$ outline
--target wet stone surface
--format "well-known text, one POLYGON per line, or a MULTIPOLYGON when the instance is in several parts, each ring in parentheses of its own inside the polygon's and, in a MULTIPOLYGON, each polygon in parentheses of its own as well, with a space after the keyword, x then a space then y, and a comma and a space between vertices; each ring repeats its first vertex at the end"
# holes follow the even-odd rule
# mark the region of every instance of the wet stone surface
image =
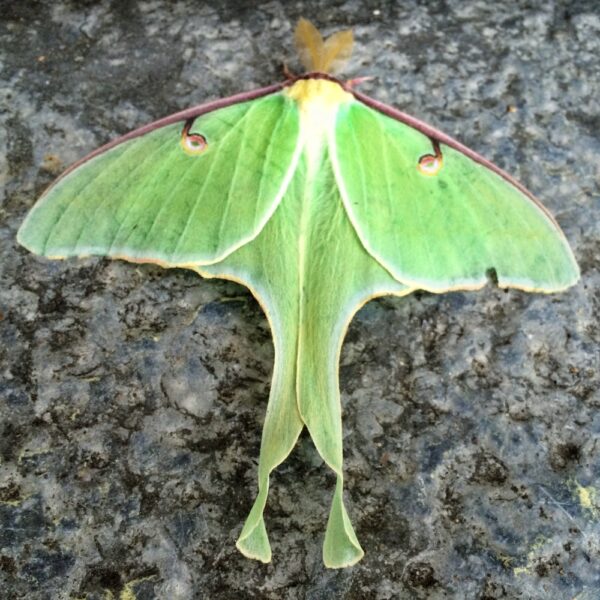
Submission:
POLYGON ((597 2, 430 2, 310 2, 155 2, 0 2, 0 586, 3 598, 272 599, 594 599, 600 586, 600 324, 600 208, 599 204, 600 152, 600 12, 597 2), (512 172, 553 211, 570 241, 582 268, 582 283, 564 294, 545 296, 488 288, 478 293, 418 294, 370 302, 353 320, 343 349, 340 370, 344 419, 347 504, 367 556, 351 570, 327 571, 321 564, 321 544, 334 481, 306 436, 274 476, 266 515, 275 557, 267 567, 241 557, 233 544, 254 498, 258 453, 273 357, 267 321, 249 292, 233 283, 202 280, 191 272, 92 259, 53 262, 34 257, 15 243, 15 232, 30 206, 62 168, 117 135, 187 106, 278 81, 283 60, 292 61, 291 30, 300 15, 312 19, 327 32, 352 25, 358 42, 348 76, 374 75, 363 91, 432 123, 512 172))

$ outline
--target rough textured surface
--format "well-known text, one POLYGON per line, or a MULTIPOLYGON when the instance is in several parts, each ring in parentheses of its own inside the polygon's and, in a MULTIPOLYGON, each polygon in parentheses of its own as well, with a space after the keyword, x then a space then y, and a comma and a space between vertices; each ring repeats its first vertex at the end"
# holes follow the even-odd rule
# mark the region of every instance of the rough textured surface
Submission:
POLYGON ((600 10, 596 1, 502 2, 328 2, 220 2, 217 7, 192 1, 62 2, 0 2, 0 201, 0 586, 3 598, 392 599, 597 598, 600 585, 600 324, 600 161, 600 10), (357 38, 354 64, 346 74, 378 76, 362 90, 431 122, 513 173, 554 212, 571 242, 582 267, 582 283, 563 295, 539 296, 490 288, 480 292, 371 301, 353 321, 342 353, 342 372, 348 505, 367 556, 354 569, 326 571, 319 551, 334 481, 306 437, 275 475, 267 513, 275 561, 268 567, 242 558, 233 545, 255 493, 256 461, 273 357, 267 323, 253 298, 236 284, 203 280, 188 272, 93 259, 60 263, 38 259, 15 245, 15 231, 30 205, 61 168, 116 135, 188 105, 273 82, 280 77, 281 62, 292 59, 291 28, 301 15, 328 31, 352 25, 357 38))

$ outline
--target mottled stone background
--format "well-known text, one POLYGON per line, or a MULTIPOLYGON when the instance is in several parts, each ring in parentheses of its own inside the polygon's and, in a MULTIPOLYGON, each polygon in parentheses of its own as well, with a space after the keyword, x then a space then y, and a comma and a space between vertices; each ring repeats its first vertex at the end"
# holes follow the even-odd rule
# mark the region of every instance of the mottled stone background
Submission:
POLYGON ((393 599, 597 599, 600 594, 600 272, 600 6, 598 1, 336 1, 322 2, 66 1, 38 2, 1 0, 0 5, 0 269, 0 596, 4 599, 393 599), (92 259, 50 263, 17 246, 14 235, 27 210, 62 168, 116 135, 187 106, 278 81, 284 60, 297 67, 291 42, 293 25, 301 15, 312 19, 327 32, 353 26, 357 40, 354 61, 345 74, 376 76, 361 89, 434 124, 512 172, 553 211, 571 242, 582 269, 581 284, 564 294, 546 296, 494 289, 438 296, 422 293, 370 302, 353 321, 343 349, 341 371, 348 505, 367 556, 355 568, 330 572, 321 565, 321 544, 334 481, 306 436, 275 475, 267 513, 275 560, 267 566, 242 558, 233 545, 255 494, 256 468, 273 355, 267 321, 248 291, 231 283, 203 280, 190 272, 92 259))

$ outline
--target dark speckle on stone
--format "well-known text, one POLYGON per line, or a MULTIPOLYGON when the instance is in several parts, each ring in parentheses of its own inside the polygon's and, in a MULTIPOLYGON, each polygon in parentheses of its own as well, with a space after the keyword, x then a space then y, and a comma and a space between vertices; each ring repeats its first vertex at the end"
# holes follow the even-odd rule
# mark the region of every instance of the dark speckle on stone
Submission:
POLYGON ((581 457, 581 449, 580 445, 574 442, 559 442, 551 449, 550 456, 550 461, 553 468, 558 470, 563 469, 570 465, 579 461, 581 457))
POLYGON ((20 497, 20 487, 13 482, 9 482, 1 487, 0 488, 0 502, 9 503, 17 501, 20 497))
POLYGON ((597 599, 600 583, 600 182, 597 175, 600 150, 600 14, 596 0, 532 2, 346 0, 324 2, 151 0, 83 2, 0 2, 0 598, 134 599, 387 600, 597 599), (201 279, 192 271, 92 258, 51 262, 32 255, 15 243, 16 232, 27 211, 52 180, 58 165, 68 165, 119 134, 189 106, 281 80, 283 62, 298 71, 291 31, 301 15, 314 21, 326 33, 353 26, 356 40, 354 59, 342 77, 374 76, 359 89, 441 129, 513 174, 547 206, 564 230, 582 270, 582 282, 562 294, 539 295, 487 286, 480 291, 381 298, 367 304, 354 318, 341 354, 346 504, 367 555, 352 569, 329 571, 322 566, 321 547, 334 481, 307 437, 273 475, 266 517, 274 560, 267 566, 242 558, 233 545, 255 495, 257 460, 273 362, 268 322, 248 291, 230 282, 201 279))
POLYGON ((481 452, 476 456, 473 476, 473 480, 480 483, 486 483, 494 485, 500 485, 506 481, 508 475, 506 465, 496 457, 486 452, 481 452))
POLYGON ((410 586, 414 588, 430 588, 436 584, 435 573, 433 566, 426 562, 417 561, 409 563, 406 568, 405 579, 410 586))
POLYGON ((84 583, 83 588, 94 589, 96 586, 103 590, 114 593, 118 593, 122 586, 122 581, 120 572, 116 569, 100 566, 92 566, 89 571, 84 583))
POLYGON ((0 555, 0 570, 4 572, 5 574, 9 575, 13 575, 17 572, 16 564, 14 559, 8 556, 4 555, 0 555))

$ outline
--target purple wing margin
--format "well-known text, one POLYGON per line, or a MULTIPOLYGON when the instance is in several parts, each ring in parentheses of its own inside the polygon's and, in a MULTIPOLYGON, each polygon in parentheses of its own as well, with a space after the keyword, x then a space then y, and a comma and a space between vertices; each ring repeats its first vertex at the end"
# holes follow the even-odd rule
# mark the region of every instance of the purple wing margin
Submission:
POLYGON ((551 214, 535 196, 520 183, 503 170, 493 163, 446 134, 435 128, 403 112, 352 89, 347 89, 357 100, 370 107, 419 131, 431 139, 455 149, 471 159, 494 172, 518 189, 538 207, 562 233, 558 224, 551 214))
POLYGON ((51 185, 52 187, 60 180, 76 168, 95 157, 124 142, 143 135, 158 128, 178 122, 182 122, 224 107, 258 98, 280 91, 285 85, 285 83, 280 83, 250 91, 241 93, 188 108, 145 125, 138 128, 103 145, 69 166, 51 185))

